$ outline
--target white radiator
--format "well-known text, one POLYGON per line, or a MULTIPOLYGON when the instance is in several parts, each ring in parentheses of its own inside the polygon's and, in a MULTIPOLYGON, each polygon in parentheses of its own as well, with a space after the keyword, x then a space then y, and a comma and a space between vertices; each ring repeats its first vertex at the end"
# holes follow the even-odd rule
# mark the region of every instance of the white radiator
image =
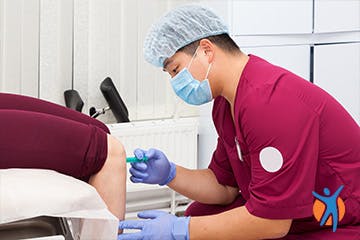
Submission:
MULTIPOLYGON (((147 149, 152 148, 156 148, 162 150, 166 155, 170 161, 187 168, 193 169, 197 169, 198 127, 198 118, 182 118, 178 119, 155 120, 113 124, 108 125, 112 135, 118 138, 124 144, 127 156, 133 156, 134 149, 139 148, 147 149)), ((189 200, 175 193, 166 187, 161 187, 157 185, 135 184, 130 181, 128 175, 127 180, 127 201, 126 205, 127 211, 126 218, 134 218, 137 212, 146 209, 162 209, 173 213, 183 211, 185 205, 189 200)))

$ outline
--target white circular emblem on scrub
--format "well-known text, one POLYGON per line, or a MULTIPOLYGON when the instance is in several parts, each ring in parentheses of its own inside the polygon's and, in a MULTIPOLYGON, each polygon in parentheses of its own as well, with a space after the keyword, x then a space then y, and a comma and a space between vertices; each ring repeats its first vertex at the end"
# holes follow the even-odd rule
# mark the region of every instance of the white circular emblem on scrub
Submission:
POLYGON ((260 151, 259 159, 262 167, 268 172, 275 172, 279 170, 282 167, 283 163, 283 159, 282 155, 279 150, 273 147, 266 147, 260 151))

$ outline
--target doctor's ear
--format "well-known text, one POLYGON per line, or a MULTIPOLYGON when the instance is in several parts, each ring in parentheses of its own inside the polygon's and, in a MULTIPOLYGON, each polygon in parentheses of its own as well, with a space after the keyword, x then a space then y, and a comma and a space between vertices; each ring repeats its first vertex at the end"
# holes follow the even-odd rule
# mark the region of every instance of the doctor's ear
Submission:
POLYGON ((213 60, 215 47, 213 43, 210 40, 206 39, 202 39, 199 44, 199 46, 201 50, 202 53, 204 53, 204 55, 208 57, 208 62, 212 62, 213 60))

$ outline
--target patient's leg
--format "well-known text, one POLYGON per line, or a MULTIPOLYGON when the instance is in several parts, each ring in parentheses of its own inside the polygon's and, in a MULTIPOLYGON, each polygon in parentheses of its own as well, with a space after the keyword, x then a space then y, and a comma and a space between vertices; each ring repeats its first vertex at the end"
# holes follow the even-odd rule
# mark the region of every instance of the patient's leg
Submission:
POLYGON ((89 183, 95 187, 107 205, 110 211, 119 219, 124 219, 125 210, 126 192, 126 164, 125 157, 126 157, 124 148, 121 143, 112 136, 108 135, 107 137, 108 141, 108 147, 107 158, 103 166, 99 172, 90 177, 89 183))
POLYGON ((0 109, 19 110, 30 111, 35 112, 44 113, 60 117, 86 124, 90 124, 98 127, 102 129, 109 134, 109 131, 105 124, 97 120, 86 115, 71 109, 67 108, 63 106, 39 99, 31 97, 13 94, 4 93, 0 93, 0 109))
POLYGON ((126 173, 125 158, 125 153, 121 144, 114 137, 110 137, 105 131, 91 124, 86 124, 53 115, 35 112, 16 110, 0 109, 0 169, 9 168, 29 168, 50 169, 85 181, 89 181, 97 190, 107 205, 110 211, 119 218, 123 219, 125 203, 125 188, 126 184, 125 177, 126 173))

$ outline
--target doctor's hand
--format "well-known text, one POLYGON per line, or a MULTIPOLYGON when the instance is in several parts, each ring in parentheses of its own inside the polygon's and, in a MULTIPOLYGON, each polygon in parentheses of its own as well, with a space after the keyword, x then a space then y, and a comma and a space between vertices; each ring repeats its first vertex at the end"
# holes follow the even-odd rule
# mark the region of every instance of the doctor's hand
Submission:
POLYGON ((142 159, 147 156, 147 161, 131 163, 131 167, 129 171, 131 175, 130 180, 135 183, 143 183, 165 185, 169 183, 169 182, 173 180, 176 174, 176 167, 174 163, 168 161, 167 157, 165 155, 162 151, 155 149, 150 149, 147 151, 140 149, 135 149, 134 153, 137 159, 142 159))
POLYGON ((189 233, 188 228, 190 217, 177 217, 162 211, 151 210, 138 213, 138 217, 146 220, 131 220, 121 221, 119 224, 119 229, 139 229, 139 232, 131 233, 124 233, 118 236, 118 240, 189 240, 189 233))

